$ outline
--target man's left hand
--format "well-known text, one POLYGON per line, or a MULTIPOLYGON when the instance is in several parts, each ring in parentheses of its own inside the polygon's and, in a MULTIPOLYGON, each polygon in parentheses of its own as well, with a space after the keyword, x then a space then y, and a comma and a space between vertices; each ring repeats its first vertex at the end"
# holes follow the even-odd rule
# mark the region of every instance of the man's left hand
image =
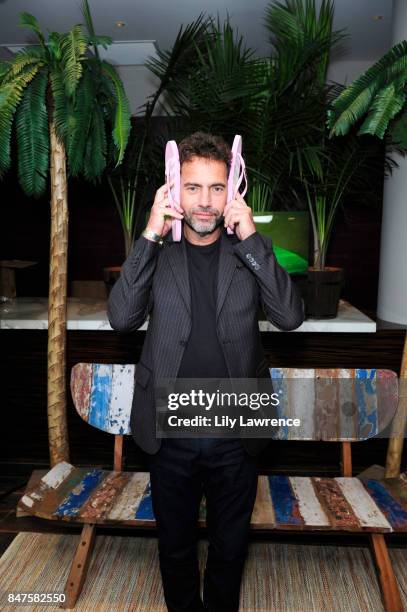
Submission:
POLYGON ((233 230, 234 230, 237 236, 240 240, 244 240, 252 234, 256 232, 256 228, 253 219, 252 209, 247 205, 242 196, 238 193, 235 199, 226 204, 223 214, 225 227, 229 226, 233 230))

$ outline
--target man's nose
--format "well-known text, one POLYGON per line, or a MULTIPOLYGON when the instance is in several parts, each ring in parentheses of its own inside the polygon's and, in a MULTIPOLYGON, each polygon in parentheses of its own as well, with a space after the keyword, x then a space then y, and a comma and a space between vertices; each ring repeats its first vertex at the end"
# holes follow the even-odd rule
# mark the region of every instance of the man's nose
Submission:
POLYGON ((202 206, 211 206, 211 192, 209 188, 203 188, 201 191, 201 196, 199 204, 202 206))

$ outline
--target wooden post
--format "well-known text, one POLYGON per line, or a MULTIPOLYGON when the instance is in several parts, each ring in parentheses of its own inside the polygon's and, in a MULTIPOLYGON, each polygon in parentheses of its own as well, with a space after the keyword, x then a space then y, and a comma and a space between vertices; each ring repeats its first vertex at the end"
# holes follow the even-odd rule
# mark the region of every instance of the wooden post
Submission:
POLYGON ((83 587, 89 566, 91 556, 94 544, 96 528, 96 524, 84 524, 82 530, 76 552, 74 556, 68 578, 65 587, 66 601, 58 607, 66 609, 70 609, 74 607, 83 587))
POLYGON ((402 360, 400 372, 400 392, 398 408, 396 415, 393 422, 392 436, 389 440, 386 463, 385 477, 388 478, 398 477, 400 474, 401 461, 404 439, 404 433, 407 421, 407 330, 405 336, 402 360), (393 435, 393 432, 402 432, 397 435, 393 435))
POLYGON ((388 552, 386 542, 383 534, 375 533, 371 533, 370 537, 373 548, 374 557, 379 574, 380 583, 383 601, 386 612, 403 612, 403 607, 397 582, 388 552))
POLYGON ((352 477, 352 463, 351 446, 351 442, 342 442, 341 445, 342 457, 341 466, 342 476, 347 477, 352 477))
POLYGON ((114 465, 113 467, 114 471, 122 471, 123 465, 123 435, 115 434, 114 455, 114 465))

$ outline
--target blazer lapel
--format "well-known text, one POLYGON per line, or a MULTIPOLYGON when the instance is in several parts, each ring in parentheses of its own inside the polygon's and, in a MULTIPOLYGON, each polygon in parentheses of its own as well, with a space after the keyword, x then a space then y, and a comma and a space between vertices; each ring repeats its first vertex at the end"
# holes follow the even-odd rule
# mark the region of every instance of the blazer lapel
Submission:
POLYGON ((186 249, 184 236, 182 234, 180 242, 174 242, 169 238, 170 247, 167 251, 168 255, 168 259, 171 266, 174 278, 189 313, 191 317, 191 293, 190 288, 186 249))
POLYGON ((233 245, 227 237, 226 230, 221 233, 220 251, 218 267, 217 296, 216 319, 218 318, 226 296, 237 263, 234 254, 233 245))

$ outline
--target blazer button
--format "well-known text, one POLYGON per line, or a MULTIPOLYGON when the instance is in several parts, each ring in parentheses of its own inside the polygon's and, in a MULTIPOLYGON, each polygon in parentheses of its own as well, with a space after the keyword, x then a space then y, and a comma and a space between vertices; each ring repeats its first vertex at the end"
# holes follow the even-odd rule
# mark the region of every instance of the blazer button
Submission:
POLYGON ((180 340, 179 343, 181 346, 186 346, 187 342, 184 340, 180 340))
POLYGON ((224 339, 223 342, 223 344, 227 344, 231 342, 230 339, 224 339))

